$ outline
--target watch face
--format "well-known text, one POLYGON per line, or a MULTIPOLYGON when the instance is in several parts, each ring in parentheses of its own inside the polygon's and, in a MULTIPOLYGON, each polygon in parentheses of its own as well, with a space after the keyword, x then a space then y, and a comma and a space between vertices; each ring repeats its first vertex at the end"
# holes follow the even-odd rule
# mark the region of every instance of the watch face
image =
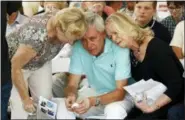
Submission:
POLYGON ((95 106, 99 106, 100 104, 100 98, 96 98, 96 101, 95 106))

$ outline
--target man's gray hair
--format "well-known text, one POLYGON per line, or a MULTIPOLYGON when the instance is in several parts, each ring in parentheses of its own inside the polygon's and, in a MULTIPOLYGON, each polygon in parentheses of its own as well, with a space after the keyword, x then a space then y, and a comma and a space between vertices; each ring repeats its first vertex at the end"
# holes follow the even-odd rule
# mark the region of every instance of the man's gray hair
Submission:
POLYGON ((102 17, 96 13, 90 11, 86 11, 88 12, 85 12, 85 17, 88 25, 94 25, 96 28, 98 32, 103 32, 105 30, 105 26, 104 21, 102 17))

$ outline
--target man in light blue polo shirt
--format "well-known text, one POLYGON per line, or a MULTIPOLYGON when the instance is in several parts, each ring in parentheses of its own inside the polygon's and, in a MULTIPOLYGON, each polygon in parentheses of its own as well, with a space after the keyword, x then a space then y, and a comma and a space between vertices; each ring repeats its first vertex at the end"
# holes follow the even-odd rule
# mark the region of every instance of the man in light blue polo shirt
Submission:
POLYGON ((89 85, 96 90, 96 91, 99 95, 110 92, 116 89, 116 81, 123 80, 121 81, 127 82, 127 80, 130 76, 130 67, 129 50, 127 49, 123 49, 119 47, 110 40, 107 38, 105 38, 105 43, 104 48, 102 52, 99 56, 94 56, 90 54, 89 53, 89 52, 85 50, 82 44, 83 44, 83 40, 81 41, 77 41, 74 46, 73 51, 73 53, 71 59, 70 68, 69 72, 73 74, 81 75, 84 73, 86 76, 88 80, 89 85))
POLYGON ((130 110, 133 106, 133 102, 130 97, 122 87, 128 84, 128 80, 131 76, 130 66, 130 62, 129 49, 125 48, 121 48, 114 44, 110 39, 106 38, 104 22, 102 18, 97 14, 90 12, 89 11, 86 15, 88 25, 88 29, 83 38, 74 44, 71 59, 69 73, 70 71, 69 81, 68 85, 65 90, 66 97, 65 102, 61 103, 59 107, 57 118, 60 119, 75 119, 75 116, 77 116, 84 119, 85 118, 102 114, 104 115, 104 119, 121 119, 125 118, 130 110), (83 97, 83 99, 78 99, 80 96, 77 95, 77 89, 83 74, 85 74, 88 80, 89 86, 96 92, 93 94, 89 93, 88 97, 83 97), (73 106, 73 103, 78 103, 78 106, 73 106))

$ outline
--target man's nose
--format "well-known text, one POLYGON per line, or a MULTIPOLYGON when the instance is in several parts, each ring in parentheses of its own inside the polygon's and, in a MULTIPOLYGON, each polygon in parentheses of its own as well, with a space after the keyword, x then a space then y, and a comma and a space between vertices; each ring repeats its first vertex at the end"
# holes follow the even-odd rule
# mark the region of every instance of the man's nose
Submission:
POLYGON ((141 8, 140 11, 141 14, 144 14, 145 13, 145 9, 143 8, 141 8))
POLYGON ((93 47, 93 45, 91 41, 88 41, 87 44, 88 49, 92 49, 93 47))

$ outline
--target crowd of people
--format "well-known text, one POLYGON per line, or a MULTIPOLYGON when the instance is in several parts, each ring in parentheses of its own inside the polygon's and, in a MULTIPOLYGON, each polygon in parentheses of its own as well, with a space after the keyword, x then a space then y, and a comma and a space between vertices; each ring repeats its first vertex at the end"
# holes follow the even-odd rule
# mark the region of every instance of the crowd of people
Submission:
POLYGON ((19 2, 3 1, 2 18, 2 49, 3 53, 2 68, 2 98, 1 114, 3 120, 7 120, 7 111, 8 103, 11 102, 11 119, 27 119, 30 113, 35 113, 40 95, 50 100, 53 98, 60 98, 57 112, 56 119, 73 119, 77 118, 84 119, 94 116, 99 116, 104 119, 164 119, 175 120, 184 119, 184 80, 183 76, 184 68, 184 28, 185 2, 181 1, 167 1, 167 7, 171 15, 159 22, 156 18, 156 13, 157 1, 144 2, 138 1, 98 1, 94 2, 84 1, 46 1, 40 2, 19 2), (139 102, 122 88, 141 80, 148 80, 150 79, 155 80, 165 85, 168 89, 161 95, 150 105, 144 99, 139 102), (65 73, 60 73, 52 74, 51 60, 62 51, 66 44, 70 46, 71 51, 69 51, 70 62, 69 71, 65 73), (73 107, 76 102, 79 106, 73 107))

